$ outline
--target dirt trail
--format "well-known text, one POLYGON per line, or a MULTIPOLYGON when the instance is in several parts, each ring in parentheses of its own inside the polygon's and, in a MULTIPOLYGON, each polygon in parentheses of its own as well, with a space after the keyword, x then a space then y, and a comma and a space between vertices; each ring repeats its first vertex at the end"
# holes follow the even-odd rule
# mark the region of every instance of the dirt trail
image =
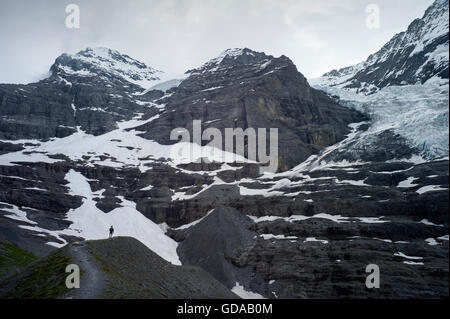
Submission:
POLYGON ((73 263, 79 265, 81 273, 80 288, 71 290, 67 296, 67 298, 82 299, 91 299, 100 298, 104 292, 107 285, 106 277, 101 270, 99 262, 87 251, 86 243, 82 243, 78 244, 74 244, 71 252, 73 263))

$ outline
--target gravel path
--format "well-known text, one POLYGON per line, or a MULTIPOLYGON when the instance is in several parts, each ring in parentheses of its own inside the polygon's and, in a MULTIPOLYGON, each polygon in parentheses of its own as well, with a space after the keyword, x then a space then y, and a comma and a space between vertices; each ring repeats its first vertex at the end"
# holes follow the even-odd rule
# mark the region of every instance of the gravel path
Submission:
POLYGON ((80 289, 74 289, 68 294, 68 298, 79 299, 92 299, 99 298, 104 292, 107 285, 106 277, 100 269, 101 269, 99 264, 87 250, 87 246, 85 243, 73 244, 73 249, 70 251, 73 258, 73 263, 79 265, 81 273, 80 289))

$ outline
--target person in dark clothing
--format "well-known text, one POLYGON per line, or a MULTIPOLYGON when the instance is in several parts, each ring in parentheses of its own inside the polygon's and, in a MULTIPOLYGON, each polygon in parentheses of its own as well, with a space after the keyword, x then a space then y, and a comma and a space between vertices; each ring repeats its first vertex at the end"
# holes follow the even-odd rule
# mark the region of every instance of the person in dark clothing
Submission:
POLYGON ((114 229, 112 225, 109 230, 109 238, 112 238, 113 237, 114 229))

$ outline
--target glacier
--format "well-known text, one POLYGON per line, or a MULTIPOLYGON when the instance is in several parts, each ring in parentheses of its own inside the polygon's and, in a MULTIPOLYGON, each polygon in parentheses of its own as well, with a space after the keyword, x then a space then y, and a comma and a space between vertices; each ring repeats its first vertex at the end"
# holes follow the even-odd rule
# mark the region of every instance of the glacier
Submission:
POLYGON ((448 156, 449 152, 449 80, 436 77, 431 78, 423 84, 396 86, 389 86, 381 89, 374 94, 368 95, 357 93, 357 89, 348 89, 338 85, 330 86, 325 77, 316 79, 310 79, 310 84, 314 87, 340 99, 340 103, 345 106, 356 109, 368 115, 372 121, 370 127, 362 136, 359 142, 363 144, 371 143, 374 135, 390 130, 404 138, 410 146, 418 150, 419 154, 426 160, 432 160, 448 156))

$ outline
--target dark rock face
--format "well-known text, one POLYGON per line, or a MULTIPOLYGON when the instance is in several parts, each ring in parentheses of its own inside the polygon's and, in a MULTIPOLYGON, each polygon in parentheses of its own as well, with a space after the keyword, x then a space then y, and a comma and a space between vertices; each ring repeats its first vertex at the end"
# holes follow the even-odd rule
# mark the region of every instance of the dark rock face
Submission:
POLYGON ((56 59, 55 63, 51 68, 51 76, 39 82, 26 85, 20 85, 0 84, 0 138, 13 140, 18 139, 46 139, 54 137, 66 137, 77 131, 77 127, 89 134, 98 135, 103 134, 117 128, 117 122, 131 119, 139 113, 148 113, 148 107, 141 105, 150 97, 142 96, 139 105, 131 94, 142 91, 141 87, 128 81, 129 77, 140 79, 137 74, 129 74, 126 79, 120 71, 109 70, 99 66, 102 62, 108 65, 121 62, 129 67, 133 66, 142 71, 141 76, 148 80, 154 77, 155 70, 146 68, 135 60, 127 61, 121 61, 130 58, 110 49, 107 55, 108 59, 96 56, 86 59, 94 54, 91 48, 72 56, 64 54, 56 59))
POLYGON ((344 84, 344 88, 354 88, 369 94, 377 90, 387 86, 423 83, 434 76, 449 79, 448 54, 445 59, 445 52, 448 52, 449 38, 448 30, 449 26, 448 13, 450 4, 445 0, 436 0, 433 5, 429 7, 422 18, 414 20, 409 26, 407 30, 396 35, 381 49, 372 55, 364 62, 358 65, 328 72, 323 77, 335 78, 336 84, 344 84), (346 79, 340 80, 341 76, 346 79))
POLYGON ((12 152, 19 151, 24 149, 22 146, 14 144, 2 142, 0 142, 0 155, 2 154, 6 154, 12 152))
MULTIPOLYGON (((179 254, 185 264, 201 265, 223 283, 229 286, 229 278, 234 278, 248 290, 259 293, 268 298, 410 298, 444 297, 448 295, 448 160, 416 165, 400 162, 394 163, 372 163, 343 169, 335 167, 300 174, 295 177, 289 177, 290 182, 276 190, 283 192, 284 196, 242 196, 227 203, 228 208, 221 208, 221 214, 228 211, 227 218, 212 213, 195 225, 187 229, 172 230, 168 233, 180 243, 179 254), (366 266, 370 264, 376 264, 381 268, 382 287, 378 290, 370 290, 365 287, 366 266), (202 254, 210 242, 214 242, 217 251, 226 251, 227 268, 212 264, 223 262, 223 257, 208 259, 213 253, 202 254), (231 249, 233 241, 227 234, 253 233, 257 236, 249 242, 244 240, 239 248, 231 249), (231 207, 243 214, 260 218, 251 223, 243 221, 236 223, 228 221, 235 216, 231 207), (440 184, 443 190, 422 193, 423 188, 440 184), (414 176, 414 186, 399 188, 400 183, 414 176), (366 186, 353 185, 352 181, 363 180, 366 186)), ((265 190, 277 183, 277 178, 238 184, 254 190, 265 190)))
POLYGON ((227 50, 219 57, 194 70, 188 71, 189 76, 166 101, 166 111, 156 121, 137 129, 147 131, 142 137, 155 140, 163 144, 173 144, 170 140, 170 131, 180 127, 188 129, 192 133, 192 120, 201 120, 203 124, 202 129, 218 128, 225 137, 224 128, 255 128, 278 128, 279 158, 279 170, 287 170, 303 161, 311 155, 316 154, 325 147, 336 143, 348 133, 348 123, 360 122, 366 118, 357 112, 340 106, 321 92, 311 88, 302 74, 298 72, 294 64, 285 56, 277 58, 246 49, 227 50))

